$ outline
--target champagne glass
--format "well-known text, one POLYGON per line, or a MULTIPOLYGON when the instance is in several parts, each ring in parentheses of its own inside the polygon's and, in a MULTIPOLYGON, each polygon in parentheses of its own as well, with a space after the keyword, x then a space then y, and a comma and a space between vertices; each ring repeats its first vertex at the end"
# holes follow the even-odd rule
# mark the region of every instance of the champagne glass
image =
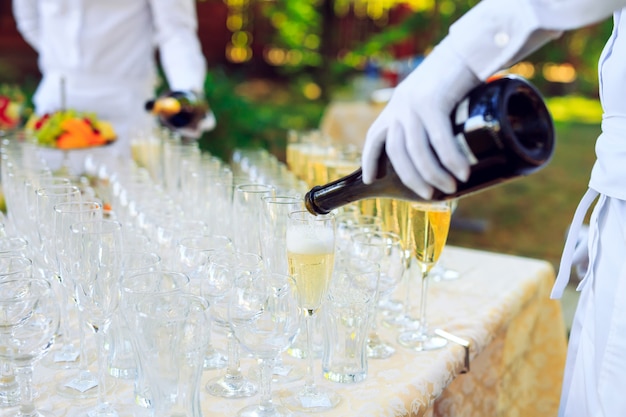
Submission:
POLYGON ((289 214, 289 220, 286 236, 289 272, 295 279, 298 292, 299 305, 304 314, 307 333, 307 373, 304 386, 284 393, 281 397, 281 401, 288 407, 294 410, 309 412, 316 412, 332 409, 339 404, 341 397, 333 390, 316 385, 315 378, 313 346, 313 319, 319 311, 326 297, 333 272, 335 252, 335 218, 333 214, 315 216, 306 211, 297 211, 289 214))
POLYGON ((419 269, 422 284, 420 310, 419 327, 414 331, 406 331, 398 334, 398 341, 400 345, 418 351, 423 351, 439 349, 447 344, 447 340, 430 332, 426 315, 427 310, 426 305, 429 279, 428 275, 430 271, 437 262, 446 242, 451 218, 451 208, 449 202, 432 202, 428 203, 410 203, 411 233, 413 237, 413 253, 419 269))
POLYGON ((202 417, 200 388, 203 366, 203 358, 208 340, 207 324, 210 319, 207 300, 202 297, 183 292, 146 295, 136 304, 134 316, 136 334, 137 352, 142 363, 149 364, 145 368, 152 396, 151 416, 169 416, 202 417))
POLYGON ((260 387, 261 397, 258 404, 249 406, 240 410, 237 415, 241 417, 287 417, 292 415, 291 410, 273 403, 271 385, 275 359, 288 348, 300 330, 300 321, 301 315, 299 311, 297 291, 293 278, 288 275, 267 272, 255 276, 248 285, 236 289, 229 305, 229 318, 235 335, 242 347, 258 358, 260 363, 260 387))
POLYGON ((190 277, 182 273, 151 268, 129 273, 125 270, 122 280, 121 287, 120 312, 124 319, 124 325, 128 328, 130 335, 129 339, 136 362, 136 372, 134 384, 134 393, 135 403, 142 407, 149 408, 154 404, 146 369, 151 364, 142 362, 142 357, 136 336, 139 332, 137 325, 137 313, 136 306, 145 298, 157 295, 170 295, 190 291, 190 277))
MULTIPOLYGON (((11 251, 4 251, 4 254, 0 256, 0 281, 10 280, 27 279, 32 277, 32 263, 31 259, 26 257, 18 251, 17 253, 11 253, 11 251)), ((16 380, 11 362, 0 357, 0 407, 11 407, 19 404, 19 386, 16 380)), ((20 241, 16 242, 11 238, 12 242, 5 246, 5 248, 12 247, 21 247, 20 241)))
MULTIPOLYGON (((202 286, 202 280, 206 278, 208 258, 210 254, 215 251, 229 251, 233 250, 233 246, 232 241, 229 237, 221 235, 195 235, 181 238, 177 246, 179 265, 182 271, 188 275, 192 281, 194 288, 202 286)), ((210 336, 208 346, 204 362, 204 369, 220 369, 225 367, 227 363, 227 357, 225 353, 218 350, 213 345, 210 336)), ((207 333, 211 336, 210 327, 207 333)), ((201 289, 197 291, 201 293, 201 289)), ((209 327, 211 323, 209 320, 209 327)))
POLYGON ((34 364, 48 353, 54 342, 55 335, 58 330, 60 318, 59 307, 49 282, 43 279, 27 278, 0 281, 0 359, 11 362, 20 388, 20 404, 17 417, 46 417, 50 415, 35 408, 33 396, 32 377, 34 364))
POLYGON ((380 300, 389 296, 396 288, 403 276, 404 266, 403 260, 404 254, 399 236, 390 232, 363 232, 352 235, 352 252, 356 257, 379 264, 380 274, 372 316, 371 326, 366 345, 368 358, 385 359, 395 354, 395 348, 380 338, 377 331, 377 316, 380 300))
POLYGON ((236 219, 234 235, 233 239, 236 249, 243 252, 249 252, 261 254, 261 241, 259 224, 263 201, 262 197, 274 195, 275 191, 272 186, 261 184, 241 184, 236 186, 233 196, 233 212, 236 219))
POLYGON ((35 250, 34 261, 45 271, 50 271, 55 278, 54 289, 61 304, 61 337, 56 346, 53 353, 47 356, 44 363, 48 368, 61 369, 78 368, 77 360, 80 354, 79 348, 73 344, 70 322, 70 313, 69 309, 71 305, 63 284, 58 260, 55 251, 57 246, 55 224, 55 213, 54 206, 59 203, 66 202, 79 202, 82 196, 78 187, 68 184, 57 184, 38 188, 35 193, 37 207, 36 214, 37 246, 35 250))
POLYGON ((106 394, 107 354, 105 347, 106 341, 106 334, 119 303, 122 271, 122 228, 120 222, 104 219, 71 224, 70 229, 72 233, 71 244, 77 256, 76 296, 84 318, 87 323, 96 335, 98 352, 98 398, 96 407, 77 411, 77 416, 102 417, 114 417, 118 415, 113 405, 107 402, 106 394))
MULTIPOLYGON (((261 246, 262 256, 268 271, 283 274, 288 274, 288 268, 286 242, 286 233, 289 213, 303 209, 303 203, 302 198, 282 195, 268 196, 263 197, 263 204, 260 217, 261 241, 261 246)), ((284 362, 279 355, 274 362, 274 370, 273 381, 277 383, 284 383, 298 380, 304 376, 304 370, 299 367, 295 367, 284 362)))
POLYGON ((211 307, 211 315, 216 324, 226 329, 228 345, 228 363, 224 374, 208 381, 206 388, 209 393, 215 396, 229 398, 238 398, 251 396, 257 393, 257 388, 254 383, 244 376, 240 369, 239 346, 228 318, 228 308, 229 302, 235 288, 244 285, 254 276, 262 272, 264 266, 261 256, 255 253, 236 251, 217 251, 209 255, 208 269, 208 275, 202 283, 202 295, 209 299, 211 307))
MULTIPOLYGON (((391 199, 387 207, 383 204, 382 214, 385 229, 396 233, 400 238, 404 254, 403 258, 404 266, 403 270, 404 292, 405 297, 401 305, 402 311, 400 314, 390 315, 383 320, 384 324, 390 327, 405 330, 418 328, 419 324, 419 320, 411 315, 412 303, 411 289, 413 288, 411 277, 411 266, 412 254, 411 249, 412 245, 411 240, 411 235, 410 202, 402 200, 391 199)), ((388 299, 382 308, 392 312, 397 309, 388 299)), ((379 201, 389 201, 386 199, 379 199, 379 201)))
POLYGON ((62 291, 68 307, 72 307, 78 323, 77 329, 78 333, 78 371, 73 373, 67 378, 60 380, 56 387, 58 393, 69 398, 91 398, 96 397, 96 391, 91 389, 97 385, 97 376, 88 369, 90 358, 88 358, 81 310, 78 307, 78 301, 75 296, 76 280, 77 272, 74 261, 76 257, 72 247, 69 243, 71 236, 71 224, 83 221, 98 220, 102 219, 103 213, 102 206, 98 201, 73 201, 61 202, 54 205, 54 252, 58 266, 62 291))

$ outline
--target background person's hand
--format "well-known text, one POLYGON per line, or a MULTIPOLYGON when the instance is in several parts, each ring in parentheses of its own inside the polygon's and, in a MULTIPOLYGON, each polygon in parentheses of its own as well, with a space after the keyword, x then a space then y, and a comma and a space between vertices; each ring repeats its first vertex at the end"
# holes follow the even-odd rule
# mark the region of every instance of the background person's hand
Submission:
POLYGON ((213 112, 209 110, 203 119, 202 118, 194 128, 190 127, 180 128, 176 129, 177 133, 186 138, 191 139, 197 139, 205 132, 211 131, 215 128, 216 124, 216 118, 213 112))
POLYGON ((422 198, 429 199, 436 188, 446 193, 453 193, 456 189, 455 177, 461 181, 467 180, 469 173, 469 161, 461 152, 453 137, 450 115, 455 106, 472 88, 480 83, 479 79, 471 72, 454 52, 446 48, 445 44, 439 44, 411 74, 397 86, 389 102, 368 130, 362 157, 362 169, 364 183, 371 183, 375 180, 379 157, 384 148, 395 170, 403 183, 422 198))

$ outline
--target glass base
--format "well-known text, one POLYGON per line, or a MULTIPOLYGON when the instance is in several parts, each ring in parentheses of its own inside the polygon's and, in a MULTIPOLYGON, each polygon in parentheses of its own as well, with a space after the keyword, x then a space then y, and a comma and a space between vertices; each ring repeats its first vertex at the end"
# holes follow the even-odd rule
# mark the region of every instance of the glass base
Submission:
MULTIPOLYGON (((305 375, 305 370, 301 368, 288 363, 280 362, 282 363, 277 363, 273 369, 272 380, 272 384, 283 384, 293 382, 302 379, 305 375)), ((258 382, 260 378, 260 371, 259 367, 252 367, 249 372, 249 376, 253 381, 258 382)))
POLYGON ((242 376, 234 378, 224 375, 224 376, 213 379, 208 382, 205 389, 212 395, 225 398, 236 398, 249 397, 254 395, 257 393, 257 389, 256 385, 242 376))
POLYGON ((243 408, 237 414, 238 417, 292 417, 293 413, 287 408, 279 405, 274 405, 272 408, 262 407, 259 405, 254 405, 243 408))
POLYGON ((64 345, 56 349, 51 350, 41 361, 40 363, 47 368, 52 369, 77 369, 80 365, 80 350, 73 345, 69 344, 70 345, 64 345))
MULTIPOLYGON (((84 371, 67 379, 63 380, 56 385, 56 390, 58 394, 66 398, 75 399, 87 399, 96 398, 98 394, 98 388, 97 390, 98 380, 97 375, 89 371, 84 371)), ((106 385, 110 388, 111 382, 106 385)))
POLYGON ((367 357, 373 359, 386 359, 390 357, 395 354, 396 350, 393 346, 381 340, 377 337, 367 340, 366 349, 367 357))
POLYGON ((415 318, 402 314, 398 315, 390 316, 382 320, 382 324, 388 327, 396 329, 409 330, 419 329, 419 320, 415 318))
POLYGON ((402 346, 417 351, 429 351, 442 348, 447 345, 447 340, 433 334, 421 334, 410 332, 403 332, 398 337, 398 343, 402 346))
POLYGON ((460 278, 460 273, 455 270, 446 268, 438 264, 429 272, 429 279, 434 282, 447 281, 451 281, 456 280, 460 278))
POLYGON ((1 378, 2 382, 0 382, 0 408, 6 408, 15 406, 19 404, 20 398, 20 391, 19 386, 13 376, 9 375, 1 378))
POLYGON ((313 413, 318 412, 323 412, 335 408, 341 401, 340 395, 329 389, 316 386, 314 387, 307 387, 301 388, 297 391, 279 391, 278 395, 282 404, 294 411, 313 413))

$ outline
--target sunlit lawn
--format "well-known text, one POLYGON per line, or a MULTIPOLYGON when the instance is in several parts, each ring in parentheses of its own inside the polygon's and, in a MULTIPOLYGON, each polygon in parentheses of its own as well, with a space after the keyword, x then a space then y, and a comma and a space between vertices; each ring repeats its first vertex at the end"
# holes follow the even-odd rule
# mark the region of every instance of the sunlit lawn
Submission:
POLYGON ((587 124, 568 122, 557 122, 557 147, 553 158, 547 167, 532 175, 460 200, 456 214, 456 219, 485 221, 486 228, 482 231, 474 231, 458 227, 451 229, 449 243, 456 245, 508 253, 548 260, 557 266, 563 246, 565 234, 579 200, 586 190, 591 169, 595 159, 594 147, 596 138, 599 132, 599 124, 587 124))

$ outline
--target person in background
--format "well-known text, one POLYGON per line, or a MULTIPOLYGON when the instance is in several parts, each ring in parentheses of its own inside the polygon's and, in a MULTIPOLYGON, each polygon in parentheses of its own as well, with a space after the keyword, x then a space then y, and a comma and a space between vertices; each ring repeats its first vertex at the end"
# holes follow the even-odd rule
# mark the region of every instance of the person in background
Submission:
POLYGON ((585 214, 596 199, 584 247, 588 256, 575 256, 589 264, 578 288, 581 293, 570 337, 560 405, 559 416, 611 416, 626 415, 626 396, 623 392, 626 379, 626 221, 626 60, 623 55, 626 51, 626 0, 482 0, 451 26, 447 35, 415 70, 396 88, 390 101, 368 130, 362 157, 363 178, 366 183, 374 182, 378 158, 383 148, 404 184, 427 200, 435 188, 450 193, 456 189, 455 179, 466 181, 470 171, 470 163, 457 146, 452 135, 449 116, 454 106, 475 86, 497 72, 513 64, 565 31, 594 23, 613 15, 614 29, 603 50, 599 63, 600 97, 603 108, 602 131, 596 142, 596 161, 592 171, 588 189, 577 209, 569 231, 552 297, 559 298, 568 282, 576 243, 585 214))
MULTIPOLYGON (((192 91, 203 96, 206 64, 197 35, 197 18, 194 0, 13 0, 13 11, 19 32, 38 54, 38 63, 42 77, 33 99, 36 114, 40 115, 57 111, 63 108, 95 113, 98 118, 111 122, 117 134, 117 141, 106 148, 72 152, 72 166, 81 164, 86 152, 95 153, 97 158, 130 158, 130 136, 135 131, 150 129, 155 123, 154 117, 146 112, 144 104, 154 96, 157 83, 156 49, 164 73, 171 91, 192 91)), ((45 159, 61 161, 60 152, 49 151, 45 159)), ((185 131, 186 136, 200 136, 198 131, 185 131)))

